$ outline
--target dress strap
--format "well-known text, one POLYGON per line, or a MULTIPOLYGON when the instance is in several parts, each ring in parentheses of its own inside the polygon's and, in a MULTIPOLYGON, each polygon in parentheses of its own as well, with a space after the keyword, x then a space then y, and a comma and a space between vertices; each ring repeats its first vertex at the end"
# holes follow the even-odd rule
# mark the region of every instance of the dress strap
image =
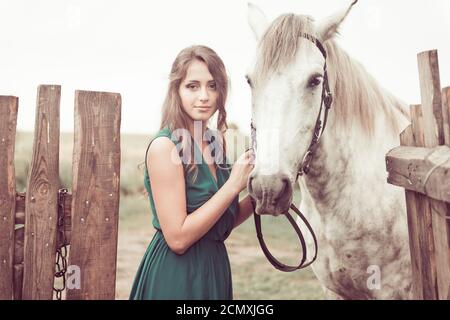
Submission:
POLYGON ((170 135, 165 134, 161 131, 166 130, 166 128, 160 130, 151 140, 148 145, 146 150, 145 155, 144 161, 145 167, 148 176, 147 159, 148 153, 151 143, 157 138, 162 137, 166 137, 170 139, 173 143, 175 143, 172 139, 170 135))

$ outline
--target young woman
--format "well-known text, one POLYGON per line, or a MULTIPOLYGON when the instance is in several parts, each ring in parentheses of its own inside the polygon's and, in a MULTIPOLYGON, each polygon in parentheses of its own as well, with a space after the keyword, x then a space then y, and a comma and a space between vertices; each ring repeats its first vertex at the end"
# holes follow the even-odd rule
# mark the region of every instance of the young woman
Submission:
POLYGON ((144 176, 144 183, 148 193, 153 216, 153 225, 156 231, 138 269, 129 299, 232 299, 232 281, 229 261, 224 241, 233 229, 248 218, 253 211, 249 196, 239 202, 238 194, 246 187, 248 176, 253 169, 251 149, 244 153, 232 167, 227 163, 225 155, 226 145, 223 135, 227 129, 225 105, 228 86, 228 79, 223 62, 213 50, 204 46, 193 46, 180 51, 172 66, 168 91, 163 107, 163 114, 160 130, 150 143, 146 153, 146 170, 144 176), (217 112, 217 128, 215 132, 207 127, 209 120, 217 112))

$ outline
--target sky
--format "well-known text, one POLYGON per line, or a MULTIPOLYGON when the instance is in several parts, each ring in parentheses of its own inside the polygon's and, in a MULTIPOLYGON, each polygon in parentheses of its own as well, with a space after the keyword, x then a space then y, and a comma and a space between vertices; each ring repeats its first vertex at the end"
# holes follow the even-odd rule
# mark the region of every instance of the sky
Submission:
MULTIPOLYGON (((256 41, 247 21, 247 0, 174 0, 154 1, 131 0, 0 0, 0 95, 11 95, 19 97, 18 130, 34 131, 37 85, 42 84, 57 84, 62 86, 61 107, 61 132, 73 131, 74 90, 118 92, 122 97, 121 133, 151 134, 158 130, 161 116, 161 107, 166 91, 171 64, 179 51, 185 47, 195 44, 207 45, 214 49, 224 61, 230 78, 231 88, 227 104, 228 122, 237 124, 242 131, 248 134, 251 110, 249 89, 244 77, 254 56, 256 41)), ((381 85, 409 104, 420 104, 420 94, 417 63, 417 53, 433 49, 438 49, 441 81, 443 87, 450 85, 450 0, 359 0, 343 24, 336 40, 349 55, 363 64, 381 85)), ((346 6, 349 0, 251 0, 272 20, 284 13, 308 14, 319 20, 346 6)))

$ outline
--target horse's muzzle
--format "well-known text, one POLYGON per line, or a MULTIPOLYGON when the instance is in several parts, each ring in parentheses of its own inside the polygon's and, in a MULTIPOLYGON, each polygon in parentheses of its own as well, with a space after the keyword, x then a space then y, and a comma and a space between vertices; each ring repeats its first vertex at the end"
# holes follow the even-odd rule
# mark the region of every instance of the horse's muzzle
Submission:
POLYGON ((250 194, 256 202, 256 213, 260 215, 267 214, 276 216, 287 212, 292 201, 292 184, 288 175, 284 174, 267 175, 257 174, 250 174, 248 185, 248 189, 250 194))

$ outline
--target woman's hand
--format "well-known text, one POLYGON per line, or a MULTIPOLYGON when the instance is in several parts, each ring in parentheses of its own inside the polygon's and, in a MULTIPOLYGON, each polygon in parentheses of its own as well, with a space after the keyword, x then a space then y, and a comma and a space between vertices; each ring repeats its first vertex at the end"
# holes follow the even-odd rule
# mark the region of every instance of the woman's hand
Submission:
POLYGON ((246 188, 247 184, 248 178, 254 167, 254 156, 253 151, 254 150, 250 149, 239 157, 239 158, 233 165, 229 180, 237 189, 239 193, 246 188))

